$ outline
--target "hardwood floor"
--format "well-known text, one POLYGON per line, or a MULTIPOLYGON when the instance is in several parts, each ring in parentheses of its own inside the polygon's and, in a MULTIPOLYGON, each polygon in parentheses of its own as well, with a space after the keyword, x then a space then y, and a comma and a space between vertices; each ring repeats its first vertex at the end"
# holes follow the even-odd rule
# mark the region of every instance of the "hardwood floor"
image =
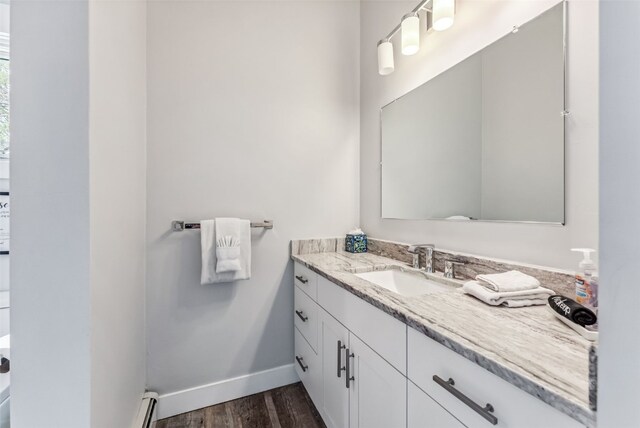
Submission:
POLYGON ((326 428, 321 418, 306 391, 301 383, 297 383, 224 403, 163 419, 157 422, 156 428, 290 428, 326 428))

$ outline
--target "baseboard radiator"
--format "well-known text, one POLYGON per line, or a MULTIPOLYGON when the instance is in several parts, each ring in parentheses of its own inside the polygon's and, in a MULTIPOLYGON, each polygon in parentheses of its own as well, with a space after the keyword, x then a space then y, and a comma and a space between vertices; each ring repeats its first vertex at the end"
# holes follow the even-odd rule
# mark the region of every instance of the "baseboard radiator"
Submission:
POLYGON ((136 419, 134 423, 133 428, 154 428, 156 424, 157 418, 157 412, 158 394, 153 392, 146 392, 143 396, 141 405, 136 419))

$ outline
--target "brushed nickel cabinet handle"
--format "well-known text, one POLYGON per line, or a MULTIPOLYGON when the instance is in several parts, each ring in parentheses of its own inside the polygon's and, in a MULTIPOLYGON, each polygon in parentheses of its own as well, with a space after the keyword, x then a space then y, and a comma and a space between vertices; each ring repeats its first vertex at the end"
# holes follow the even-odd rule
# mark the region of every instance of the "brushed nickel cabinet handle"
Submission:
POLYGON ((308 368, 308 365, 305 365, 302 357, 297 356, 295 357, 298 363, 303 371, 304 372, 306 372, 308 368))
POLYGON ((308 319, 308 317, 304 315, 303 311, 295 310, 295 312, 300 319, 304 322, 306 322, 308 319))
POLYGON ((342 349, 345 349, 345 345, 343 345, 341 340, 338 340, 337 345, 337 377, 340 378, 341 376, 341 372, 345 370, 346 369, 342 365, 341 359, 342 349))
POLYGON ((354 354, 350 352, 349 348, 346 348, 346 353, 345 351, 346 359, 346 376, 345 385, 347 389, 350 387, 350 381, 354 381, 356 379, 351 375, 350 368, 350 359, 355 356, 354 355, 354 354))
POLYGON ((308 283, 308 279, 301 275, 296 275, 295 278, 299 280, 301 283, 306 284, 308 283))
POLYGON ((498 421, 497 417, 493 415, 494 409, 491 404, 487 403, 485 407, 482 407, 454 387, 455 383, 453 379, 449 378, 447 382, 435 374, 432 379, 439 385, 480 415, 493 425, 497 425, 498 421))

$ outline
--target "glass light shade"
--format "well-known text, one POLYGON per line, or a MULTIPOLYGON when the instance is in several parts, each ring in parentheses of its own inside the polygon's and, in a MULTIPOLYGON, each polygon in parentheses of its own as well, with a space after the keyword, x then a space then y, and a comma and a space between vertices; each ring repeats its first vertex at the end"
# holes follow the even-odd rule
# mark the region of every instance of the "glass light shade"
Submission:
POLYGON ((454 21, 455 5, 455 0, 433 0, 433 26, 434 30, 438 31, 442 31, 447 29, 452 26, 454 21))
POLYGON ((420 45, 420 20, 417 13, 411 13, 404 16, 401 23, 401 38, 402 54, 407 55, 412 55, 418 52, 420 45))
POLYGON ((388 75, 394 71, 393 46, 391 42, 383 40, 378 43, 377 49, 378 59, 378 67, 380 75, 388 75))

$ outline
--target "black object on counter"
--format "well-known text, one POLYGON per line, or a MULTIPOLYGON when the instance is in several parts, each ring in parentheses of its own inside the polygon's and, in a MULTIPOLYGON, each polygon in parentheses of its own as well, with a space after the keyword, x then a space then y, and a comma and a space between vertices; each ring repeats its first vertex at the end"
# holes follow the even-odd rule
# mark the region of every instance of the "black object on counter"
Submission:
POLYGON ((553 295, 548 298, 548 304, 553 310, 564 317, 581 326, 587 326, 595 324, 597 321, 597 317, 594 312, 571 299, 561 295, 553 295))

